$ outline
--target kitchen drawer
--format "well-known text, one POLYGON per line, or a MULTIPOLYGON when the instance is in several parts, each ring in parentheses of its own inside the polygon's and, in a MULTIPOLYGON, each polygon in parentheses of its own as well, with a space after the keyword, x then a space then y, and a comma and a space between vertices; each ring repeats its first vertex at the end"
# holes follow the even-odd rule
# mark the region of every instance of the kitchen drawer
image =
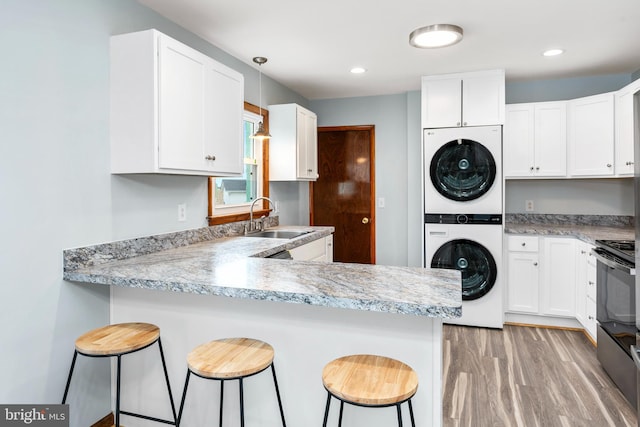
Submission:
POLYGON ((538 244, 539 240, 537 236, 508 236, 508 241, 507 245, 510 252, 516 251, 519 252, 538 252, 538 244))

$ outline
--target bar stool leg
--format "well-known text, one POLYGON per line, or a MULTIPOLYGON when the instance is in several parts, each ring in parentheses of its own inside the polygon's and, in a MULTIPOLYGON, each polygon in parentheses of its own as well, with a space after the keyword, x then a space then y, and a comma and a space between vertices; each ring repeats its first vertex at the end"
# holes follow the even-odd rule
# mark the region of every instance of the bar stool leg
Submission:
POLYGON ((399 427, 403 427, 403 423, 401 410, 401 406, 400 404, 396 404, 398 421, 398 425, 399 427))
POLYGON ((239 382, 240 402, 240 409, 241 423, 241 427, 244 427, 244 410, 243 391, 243 379, 239 377, 239 382))
POLYGON ((327 423, 328 416, 330 407, 331 399, 331 395, 329 392, 327 395, 327 399, 325 409, 324 419, 323 423, 323 427, 326 427, 327 423))
POLYGON ((342 420, 344 404, 344 401, 341 400, 340 405, 339 418, 339 422, 338 427, 342 427, 342 420))
POLYGON ((220 398, 219 417, 219 427, 222 427, 223 419, 223 406, 224 386, 224 380, 220 380, 220 398))
POLYGON ((272 363, 271 365, 272 373, 274 381, 275 388, 279 406, 281 416, 283 427, 286 427, 286 424, 283 409, 282 403, 280 395, 279 390, 276 374, 274 364, 272 363))
POLYGON ((184 388, 183 392, 177 421, 177 427, 179 426, 182 418, 185 401, 191 372, 192 371, 188 370, 187 371, 184 388))
POLYGON ((411 399, 408 400, 408 401, 410 416, 411 421, 412 425, 412 427, 415 427, 415 421, 414 416, 411 399))
POLYGON ((74 353, 66 385, 63 397, 62 404, 65 404, 69 389, 71 380, 75 365, 78 353, 77 350, 74 350, 74 353))
POLYGON ((119 421, 120 419, 120 396, 121 374, 121 355, 117 355, 117 384, 116 399, 115 422, 115 427, 120 427, 119 421))
POLYGON ((161 338, 158 338, 158 343, 164 374, 166 383, 170 400, 174 423, 177 427, 177 419, 175 407, 168 375, 165 359, 161 342, 161 338))

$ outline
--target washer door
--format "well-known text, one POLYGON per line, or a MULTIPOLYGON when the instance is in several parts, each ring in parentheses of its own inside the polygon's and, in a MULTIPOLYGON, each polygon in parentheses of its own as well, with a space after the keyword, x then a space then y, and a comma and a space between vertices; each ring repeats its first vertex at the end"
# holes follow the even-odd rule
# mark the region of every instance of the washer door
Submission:
POLYGON ((484 145, 469 139, 457 139, 446 143, 433 155, 430 165, 430 177, 434 187, 442 195, 451 200, 462 202, 477 199, 491 189, 496 177, 496 163, 492 154, 484 145))
POLYGON ((482 245, 474 241, 463 239, 456 239, 448 242, 441 246, 435 253, 432 259, 431 266, 433 268, 455 269, 462 272, 462 300, 474 300, 480 298, 488 293, 495 284, 497 273, 496 263, 490 252, 482 245))

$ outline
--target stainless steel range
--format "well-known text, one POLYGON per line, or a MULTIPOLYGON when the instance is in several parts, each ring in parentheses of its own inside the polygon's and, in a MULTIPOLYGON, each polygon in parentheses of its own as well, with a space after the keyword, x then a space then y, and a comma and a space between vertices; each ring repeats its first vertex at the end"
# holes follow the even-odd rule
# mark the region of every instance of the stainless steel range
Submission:
POLYGON ((597 351, 598 359, 605 370, 620 389, 631 404, 637 406, 636 370, 632 355, 632 349, 636 342, 635 261, 635 242, 624 240, 597 240, 594 251, 597 261, 597 310, 596 317, 598 322, 597 335, 598 344, 597 351))

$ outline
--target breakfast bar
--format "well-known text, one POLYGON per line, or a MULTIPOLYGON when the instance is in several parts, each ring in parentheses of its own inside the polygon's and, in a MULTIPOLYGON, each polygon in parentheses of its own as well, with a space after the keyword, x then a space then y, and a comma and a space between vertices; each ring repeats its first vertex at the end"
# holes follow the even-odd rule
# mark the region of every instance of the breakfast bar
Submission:
MULTIPOLYGON (((420 383, 413 402, 417 424, 442 426, 442 319, 459 317, 461 313, 461 279, 459 271, 276 259, 267 258, 275 253, 290 250, 330 235, 333 227, 286 227, 287 230, 304 230, 304 234, 291 239, 244 237, 239 228, 206 228, 67 250, 64 254, 64 277, 67 281, 111 286, 111 323, 141 321, 160 326, 174 398, 179 402, 186 373, 186 355, 197 345, 216 339, 230 337, 248 337, 266 341, 273 346, 285 416, 289 426, 321 425, 326 395, 321 378, 323 365, 334 359, 349 354, 377 354, 401 360, 417 372, 420 383)), ((160 417, 169 417, 171 412, 160 374, 128 379, 126 373, 143 369, 160 373, 162 369, 156 355, 142 353, 131 356, 123 368, 122 400, 128 411, 153 412, 160 417)), ((245 391, 245 420, 247 426, 278 426, 280 420, 271 377, 258 375, 247 380, 245 391)), ((186 427, 217 423, 219 388, 205 382, 191 383, 182 425, 186 427)), ((380 427, 397 423, 395 410, 345 407, 344 425, 380 427)), ((237 398, 224 398, 225 422, 232 421, 239 410, 237 398)), ((129 426, 155 425, 144 420, 126 418, 123 423, 129 426)), ((225 395, 237 396, 237 386, 231 382, 225 395)), ((337 420, 333 411, 330 420, 337 420)))

